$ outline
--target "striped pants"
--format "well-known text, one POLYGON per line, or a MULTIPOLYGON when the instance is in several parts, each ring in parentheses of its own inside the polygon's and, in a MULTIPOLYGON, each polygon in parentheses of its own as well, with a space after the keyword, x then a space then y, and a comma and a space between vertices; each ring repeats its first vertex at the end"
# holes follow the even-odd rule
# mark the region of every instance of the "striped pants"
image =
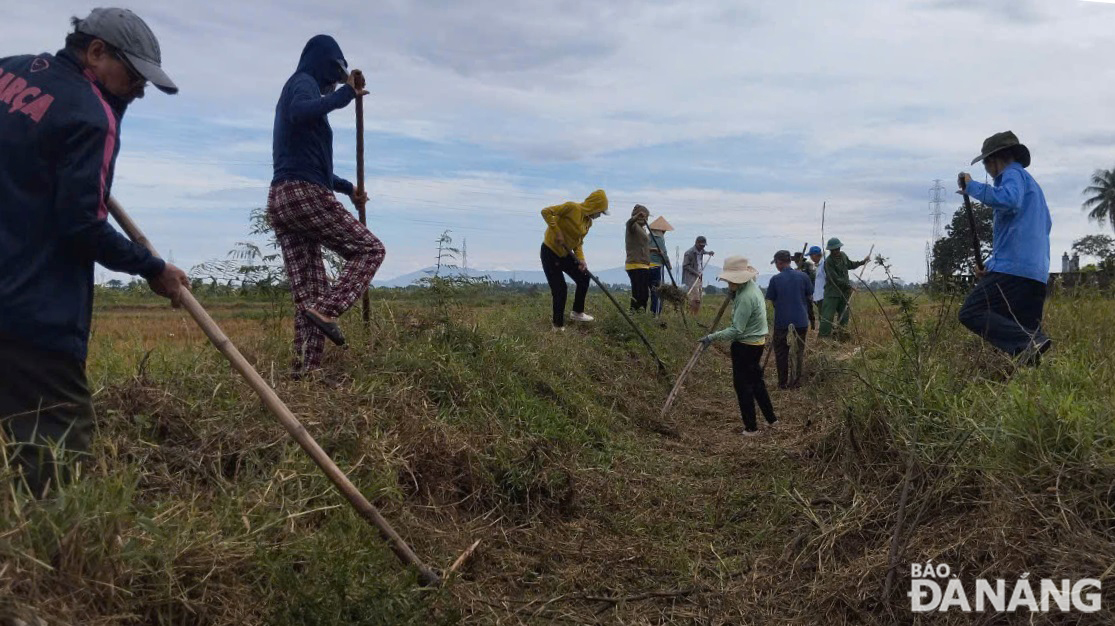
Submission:
POLYGON ((296 309, 294 346, 295 354, 293 367, 296 372, 308 371, 320 367, 325 341, 325 335, 301 315, 301 311, 312 308, 327 316, 336 317, 347 311, 366 289, 385 257, 385 249, 382 243, 337 200, 333 192, 319 185, 302 181, 288 181, 272 184, 268 198, 268 215, 281 249, 296 309), (345 261, 342 271, 332 285, 328 283, 321 246, 339 254, 345 261))

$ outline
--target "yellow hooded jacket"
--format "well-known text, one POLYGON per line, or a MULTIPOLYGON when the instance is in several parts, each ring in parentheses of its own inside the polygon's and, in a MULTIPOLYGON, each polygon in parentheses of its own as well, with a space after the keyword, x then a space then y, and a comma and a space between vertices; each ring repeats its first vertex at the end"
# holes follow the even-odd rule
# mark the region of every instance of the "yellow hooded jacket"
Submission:
POLYGON ((544 237, 544 244, 559 257, 565 257, 571 249, 578 260, 585 260, 582 247, 584 238, 592 225, 592 217, 608 212, 608 201, 604 190, 595 190, 582 203, 570 202, 545 208, 540 213, 548 225, 544 237), (559 246, 556 239, 558 231, 563 235, 565 247, 559 246))

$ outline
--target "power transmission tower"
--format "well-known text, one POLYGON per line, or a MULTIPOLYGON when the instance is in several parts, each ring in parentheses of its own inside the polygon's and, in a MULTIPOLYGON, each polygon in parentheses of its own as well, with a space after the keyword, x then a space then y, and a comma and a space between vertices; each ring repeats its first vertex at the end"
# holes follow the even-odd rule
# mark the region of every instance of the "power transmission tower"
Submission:
POLYGON ((932 222, 932 237, 931 242, 935 243, 942 236, 941 229, 942 216, 944 215, 943 208, 946 196, 946 190, 941 179, 934 179, 934 185, 930 190, 929 212, 932 222))
POLYGON ((467 238, 462 241, 462 258, 463 272, 466 277, 468 276, 468 268, 467 245, 467 238))
POLYGON ((934 179, 934 185, 929 191, 930 195, 929 206, 929 215, 932 223, 931 238, 926 247, 927 277, 928 281, 931 277, 933 263, 932 250, 934 245, 942 236, 942 228, 941 224, 944 213, 943 208, 947 191, 946 190, 941 179, 934 179))

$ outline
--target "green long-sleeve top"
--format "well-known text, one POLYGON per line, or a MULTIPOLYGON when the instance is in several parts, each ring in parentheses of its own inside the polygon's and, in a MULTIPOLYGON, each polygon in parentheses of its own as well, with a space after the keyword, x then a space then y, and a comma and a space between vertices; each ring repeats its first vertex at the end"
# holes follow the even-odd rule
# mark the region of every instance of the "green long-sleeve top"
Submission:
POLYGON ((838 295, 847 298, 851 293, 851 284, 848 277, 848 272, 864 265, 864 261, 851 261, 843 251, 831 252, 823 265, 823 270, 825 274, 824 296, 838 295))
POLYGON ((763 344, 768 331, 766 306, 763 294, 753 279, 740 287, 735 296, 732 317, 730 326, 709 336, 713 341, 729 341, 756 344, 763 344))

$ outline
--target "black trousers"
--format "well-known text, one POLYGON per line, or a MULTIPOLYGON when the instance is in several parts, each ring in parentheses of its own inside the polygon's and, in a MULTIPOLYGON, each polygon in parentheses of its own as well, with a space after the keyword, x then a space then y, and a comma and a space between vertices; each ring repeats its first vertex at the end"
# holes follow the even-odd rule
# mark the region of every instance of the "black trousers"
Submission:
POLYGON ((0 419, 8 458, 16 470, 21 473, 29 488, 36 497, 41 497, 49 487, 68 480, 71 466, 87 455, 94 427, 94 412, 83 363, 63 354, 44 351, 0 338, 0 419))
POLYGON ((572 311, 578 313, 584 313, 585 302, 590 280, 589 274, 579 269, 575 258, 571 255, 559 257, 543 243, 540 254, 542 266, 551 291, 553 302, 553 325, 559 327, 564 326, 564 314, 567 295, 566 275, 573 279, 576 286, 572 311))
POLYGON ((1047 339, 1041 329, 1044 302, 1046 294, 1046 284, 1036 280, 995 272, 991 272, 984 276, 968 296, 958 314, 961 323, 1002 351, 1014 357, 1030 346, 1031 342, 1040 343, 1047 339))
POLYGON ((650 291, 650 310, 656 317, 660 315, 662 311, 663 305, 662 301, 658 294, 658 287, 662 284, 663 272, 666 271, 664 266, 659 266, 651 268, 650 291))
POLYGON ((795 337, 791 337, 789 327, 781 329, 775 329, 773 333, 774 350, 779 386, 784 387, 788 384, 795 385, 799 382, 802 373, 805 344, 808 330, 807 328, 794 328, 795 337), (789 380, 789 364, 792 351, 793 355, 794 367, 793 379, 789 380))
POLYGON ((769 424, 777 421, 763 377, 761 362, 764 346, 732 342, 731 353, 733 368, 733 381, 745 430, 752 431, 757 430, 757 422, 756 403, 769 424))
POLYGON ((648 268, 644 269, 640 269, 626 270, 630 280, 632 292, 630 306, 632 311, 647 309, 650 296, 650 287, 652 280, 652 270, 648 268))

